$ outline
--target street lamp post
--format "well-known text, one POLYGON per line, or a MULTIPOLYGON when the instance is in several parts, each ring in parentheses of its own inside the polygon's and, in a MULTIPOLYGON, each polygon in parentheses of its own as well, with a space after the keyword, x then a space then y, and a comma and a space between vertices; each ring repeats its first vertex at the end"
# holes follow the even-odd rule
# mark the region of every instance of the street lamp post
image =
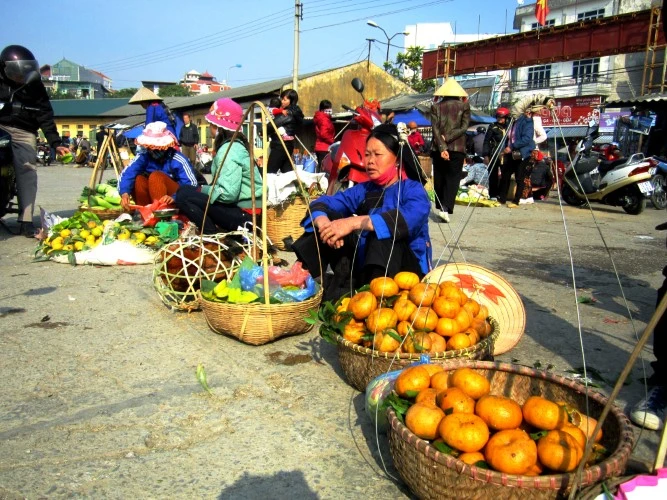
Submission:
POLYGON ((389 61, 389 55, 390 43, 393 38, 399 35, 403 35, 405 36, 409 35, 409 32, 398 32, 390 37, 387 33, 382 27, 372 20, 368 20, 367 25, 380 29, 384 34, 387 39, 387 47, 386 58, 385 62, 388 63, 389 61))
POLYGON ((242 68, 242 65, 237 63, 237 64, 230 66, 227 70, 225 82, 225 84, 229 86, 228 82, 229 70, 235 68, 242 68))

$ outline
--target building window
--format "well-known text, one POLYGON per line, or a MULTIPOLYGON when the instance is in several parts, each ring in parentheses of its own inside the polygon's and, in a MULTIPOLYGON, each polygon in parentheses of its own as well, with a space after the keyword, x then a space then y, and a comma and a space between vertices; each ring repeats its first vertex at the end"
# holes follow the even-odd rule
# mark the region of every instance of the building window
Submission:
POLYGON ((585 83, 596 82, 598 78, 600 58, 592 58, 590 59, 586 59, 575 61, 573 63, 573 77, 577 83, 585 83))
POLYGON ((549 87, 550 83, 551 64, 547 65, 535 66, 528 68, 528 88, 542 88, 549 87))
POLYGON ((596 19, 603 18, 605 14, 605 8, 601 9, 593 10, 580 13, 577 14, 577 21, 584 21, 596 19))
POLYGON ((77 124, 77 130, 83 130, 83 128, 84 128, 82 124, 77 124))
POLYGON ((62 128, 68 130, 69 130, 69 126, 68 124, 64 124, 63 126, 62 124, 62 128))
POLYGON ((551 27, 555 26, 555 19, 548 19, 550 20, 546 20, 546 22, 544 26, 538 25, 540 24, 536 22, 531 24, 531 30, 535 30, 539 28, 542 29, 551 27))

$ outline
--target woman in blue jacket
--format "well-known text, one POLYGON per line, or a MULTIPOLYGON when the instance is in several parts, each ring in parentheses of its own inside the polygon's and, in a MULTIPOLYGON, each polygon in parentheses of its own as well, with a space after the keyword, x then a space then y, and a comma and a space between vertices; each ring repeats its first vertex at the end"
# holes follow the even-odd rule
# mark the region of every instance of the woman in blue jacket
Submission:
POLYGON ((505 161, 501 169, 501 176, 499 198, 500 203, 505 203, 509 187, 512 174, 515 174, 516 190, 513 201, 506 204, 510 208, 517 208, 521 197, 524 180, 526 176, 526 169, 531 159, 531 152, 535 149, 534 134, 534 123, 532 117, 532 108, 527 108, 525 112, 518 118, 510 132, 510 137, 509 144, 505 151, 507 154, 505 161))
POLYGON ((178 138, 176 131, 176 123, 175 119, 164 103, 162 98, 147 88, 141 87, 132 97, 127 104, 140 104, 146 111, 145 125, 159 121, 165 123, 168 131, 178 138))
POLYGON ((419 166, 415 164, 405 136, 400 137, 395 124, 383 124, 373 129, 366 143, 365 165, 370 180, 331 196, 322 196, 310 204, 311 213, 301 222, 306 232, 292 246, 298 258, 315 278, 330 265, 334 273, 332 282, 324 284, 325 300, 335 300, 342 294, 384 275, 393 276, 400 271, 412 271, 422 277, 431 269, 432 250, 428 229, 430 202, 421 182, 425 177, 419 166), (319 238, 319 253, 314 239, 319 238))

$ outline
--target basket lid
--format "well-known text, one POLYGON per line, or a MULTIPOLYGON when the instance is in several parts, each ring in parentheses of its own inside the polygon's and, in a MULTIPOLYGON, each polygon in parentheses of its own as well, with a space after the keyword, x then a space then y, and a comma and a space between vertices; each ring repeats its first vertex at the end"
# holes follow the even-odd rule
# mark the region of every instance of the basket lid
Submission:
POLYGON ((426 275, 423 281, 433 283, 439 283, 445 281, 452 281, 456 283, 482 305, 487 307, 490 315, 498 321, 500 332, 494 347, 494 355, 502 354, 512 349, 519 341, 525 330, 526 317, 523 302, 514 288, 503 278, 497 274, 483 267, 467 263, 450 263, 435 268, 426 275))

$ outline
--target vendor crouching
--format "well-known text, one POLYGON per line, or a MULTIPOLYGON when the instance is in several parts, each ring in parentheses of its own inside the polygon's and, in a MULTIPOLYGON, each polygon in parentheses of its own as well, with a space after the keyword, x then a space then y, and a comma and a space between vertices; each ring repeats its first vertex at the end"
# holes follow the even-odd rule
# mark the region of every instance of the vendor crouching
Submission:
POLYGON ((392 277, 400 271, 411 271, 422 277, 431 269, 431 246, 428 228, 430 202, 421 181, 426 178, 416 164, 405 137, 400 137, 396 125, 384 124, 373 129, 366 143, 365 166, 370 180, 331 196, 322 196, 310 204, 311 213, 301 222, 306 232, 292 246, 298 258, 315 278, 330 265, 334 275, 325 275, 324 300, 335 300, 345 293, 368 283, 374 278, 386 275, 392 277))
POLYGON ((145 206, 157 201, 170 205, 174 204, 174 196, 179 187, 184 185, 197 186, 198 182, 194 171, 187 158, 175 149, 178 143, 174 135, 169 132, 165 123, 158 121, 147 125, 140 136, 136 140, 136 144, 146 147, 122 173, 119 180, 119 192, 121 196, 121 205, 125 211, 130 211, 130 195, 137 205, 145 206))

